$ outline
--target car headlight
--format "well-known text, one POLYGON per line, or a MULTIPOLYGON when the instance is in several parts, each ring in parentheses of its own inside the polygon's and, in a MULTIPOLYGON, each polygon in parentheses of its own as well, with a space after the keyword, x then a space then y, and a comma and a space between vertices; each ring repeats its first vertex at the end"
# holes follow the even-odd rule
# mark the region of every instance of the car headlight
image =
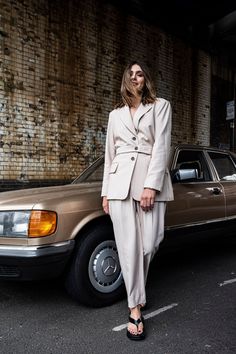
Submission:
POLYGON ((0 211, 0 236, 7 237, 37 237, 48 236, 54 233, 56 229, 57 225, 57 214, 52 211, 32 210, 34 211, 0 211))

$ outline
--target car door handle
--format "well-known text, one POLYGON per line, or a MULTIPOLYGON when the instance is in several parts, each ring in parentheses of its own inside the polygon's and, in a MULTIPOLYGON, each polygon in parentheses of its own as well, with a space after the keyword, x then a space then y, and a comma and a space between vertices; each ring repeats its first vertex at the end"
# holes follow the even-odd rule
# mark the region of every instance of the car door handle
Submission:
POLYGON ((210 192, 215 195, 218 195, 222 193, 222 192, 221 188, 217 187, 212 187, 214 188, 210 188, 210 192))

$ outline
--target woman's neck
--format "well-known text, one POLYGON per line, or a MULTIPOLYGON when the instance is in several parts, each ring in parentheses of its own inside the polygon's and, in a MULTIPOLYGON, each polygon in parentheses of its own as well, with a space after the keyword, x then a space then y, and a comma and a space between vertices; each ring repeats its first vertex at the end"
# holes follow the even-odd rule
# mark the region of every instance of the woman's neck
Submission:
POLYGON ((134 96, 132 100, 132 106, 130 107, 135 108, 136 108, 140 105, 142 98, 141 96, 134 96))

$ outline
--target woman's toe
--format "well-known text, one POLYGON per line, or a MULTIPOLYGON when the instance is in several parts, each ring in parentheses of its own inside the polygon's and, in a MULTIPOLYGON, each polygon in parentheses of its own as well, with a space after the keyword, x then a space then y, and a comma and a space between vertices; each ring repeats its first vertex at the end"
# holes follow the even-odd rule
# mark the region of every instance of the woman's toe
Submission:
POLYGON ((137 328, 135 327, 134 329, 133 324, 129 323, 128 327, 128 331, 132 334, 135 335, 139 332, 137 332, 137 328))

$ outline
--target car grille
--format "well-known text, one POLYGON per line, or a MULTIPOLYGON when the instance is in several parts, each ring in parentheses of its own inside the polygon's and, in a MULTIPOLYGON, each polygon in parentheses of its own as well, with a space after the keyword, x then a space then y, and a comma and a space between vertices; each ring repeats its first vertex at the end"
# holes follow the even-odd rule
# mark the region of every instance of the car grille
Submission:
POLYGON ((14 266, 0 265, 0 277, 10 277, 15 278, 20 276, 20 270, 16 267, 14 266))

